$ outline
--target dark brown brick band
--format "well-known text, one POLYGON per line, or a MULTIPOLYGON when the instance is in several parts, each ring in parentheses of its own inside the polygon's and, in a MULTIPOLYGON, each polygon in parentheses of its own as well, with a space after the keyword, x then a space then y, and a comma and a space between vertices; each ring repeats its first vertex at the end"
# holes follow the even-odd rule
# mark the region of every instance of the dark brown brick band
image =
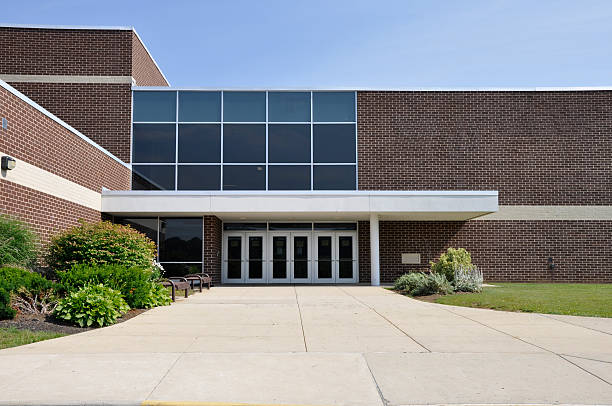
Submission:
POLYGON ((213 283, 217 285, 221 284, 221 267, 222 261, 221 257, 222 253, 222 221, 215 216, 204 216, 204 236, 203 240, 204 258, 204 272, 209 274, 213 278, 213 283))
MULTIPOLYGON (((465 222, 436 222, 380 221, 380 266, 382 283, 390 283, 405 272, 428 270, 430 261, 435 260, 449 247, 462 247, 470 251, 474 263, 479 265, 488 281, 505 281, 526 282, 543 281, 566 282, 612 282, 612 264, 611 260, 612 221, 492 221, 477 220, 465 222), (401 265, 401 253, 421 253, 421 265, 401 265), (554 259, 555 269, 550 271, 547 265, 548 256, 554 259)), ((370 281, 369 241, 369 222, 359 222, 360 282, 370 281)))
POLYGON ((612 183, 609 178, 612 165, 612 91, 506 92, 366 92, 358 92, 358 118, 359 190, 499 190, 499 203, 507 205, 612 205, 612 183))

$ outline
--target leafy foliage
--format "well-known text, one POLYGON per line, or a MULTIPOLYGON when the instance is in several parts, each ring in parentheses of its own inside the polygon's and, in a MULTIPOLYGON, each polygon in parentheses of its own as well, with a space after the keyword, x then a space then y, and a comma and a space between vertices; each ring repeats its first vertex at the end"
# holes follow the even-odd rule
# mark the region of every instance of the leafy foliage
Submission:
POLYGON ((455 274, 454 283, 456 291, 469 292, 480 292, 482 289, 483 279, 483 275, 481 271, 476 266, 472 265, 473 266, 460 266, 455 269, 455 274))
POLYGON ((48 296, 50 300, 56 290, 57 284, 44 278, 38 274, 21 268, 13 267, 4 267, 0 269, 0 319, 11 318, 15 316, 16 312, 11 306, 11 294, 15 295, 34 296, 48 296))
POLYGON ((88 223, 81 221, 79 225, 67 230, 52 238, 46 259, 48 264, 56 270, 67 270, 76 264, 102 265, 107 264, 119 264, 129 267, 139 266, 144 267, 150 267, 155 256, 156 250, 155 243, 143 234, 129 227, 104 221, 93 223, 88 223))
POLYGON ((431 270, 432 272, 444 275, 449 282, 454 282, 455 268, 462 266, 470 266, 472 265, 470 252, 462 248, 454 249, 456 248, 448 248, 446 253, 442 254, 438 262, 430 262, 431 270))
POLYGON ((116 323, 117 318, 124 314, 130 309, 128 305, 121 296, 121 293, 100 284, 97 285, 88 285, 81 288, 77 291, 71 293, 66 297, 60 300, 54 311, 55 317, 83 327, 96 326, 100 327, 116 323))
POLYGON ((46 315, 51 314, 57 303, 57 300, 54 289, 35 291, 31 291, 22 286, 15 292, 11 293, 11 307, 22 313, 29 314, 35 314, 46 315))
POLYGON ((36 238, 35 234, 22 222, 5 215, 0 215, 0 266, 9 265, 24 266, 28 267, 34 265, 37 257, 36 238))
POLYGON ((148 308, 170 304, 171 299, 166 291, 160 284, 155 282, 160 272, 150 267, 128 267, 117 265, 105 265, 95 266, 82 264, 73 266, 70 270, 58 272, 57 276, 63 292, 73 292, 87 285, 100 284, 120 292, 124 300, 133 308, 148 308))
POLYGON ((401 276, 395 281, 394 288, 404 292, 412 296, 421 296, 435 294, 449 294, 453 293, 453 287, 443 274, 437 274, 433 273, 429 274, 419 273, 410 273, 401 276))

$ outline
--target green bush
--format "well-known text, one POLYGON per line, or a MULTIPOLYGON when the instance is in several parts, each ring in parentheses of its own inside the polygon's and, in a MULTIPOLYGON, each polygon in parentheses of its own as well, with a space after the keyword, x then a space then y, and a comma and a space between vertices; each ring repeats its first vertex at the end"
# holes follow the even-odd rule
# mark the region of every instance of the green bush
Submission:
POLYGON ((21 268, 13 267, 2 267, 0 270, 0 291, 5 292, 0 294, 0 319, 13 318, 16 314, 15 310, 11 308, 11 303, 10 296, 19 292, 24 292, 26 296, 40 296, 43 294, 48 296, 56 290, 57 286, 54 282, 48 280, 38 274, 21 268))
POLYGON ((10 292, 0 287, 0 320, 6 319, 10 319, 14 318, 16 314, 16 310, 10 306, 10 292))
POLYGON ((17 265, 29 267, 34 265, 37 257, 36 238, 35 234, 22 222, 5 215, 0 215, 0 266, 11 265, 17 265))
POLYGON ((121 296, 121 293, 100 284, 84 286, 77 291, 71 293, 66 297, 60 300, 54 311, 54 316, 58 318, 83 327, 95 325, 100 327, 116 323, 117 318, 123 315, 130 309, 128 305, 121 296))
POLYGON ((453 287, 444 275, 431 273, 427 275, 423 273, 411 273, 400 276, 395 282, 394 288, 404 292, 412 296, 422 296, 434 294, 449 294, 453 293, 453 287))
POLYGON ((128 267, 117 265, 105 265, 95 266, 82 264, 75 265, 68 271, 57 272, 57 276, 63 292, 73 292, 87 285, 100 284, 120 292, 124 300, 133 308, 149 308, 169 304, 171 300, 167 293, 160 284, 155 282, 159 274, 150 267, 128 267), (164 295, 160 294, 163 290, 164 295))
POLYGON ((46 259, 48 265, 57 270, 67 270, 76 264, 102 265, 107 264, 119 264, 129 268, 135 266, 150 267, 155 257, 156 251, 155 243, 143 234, 129 227, 104 221, 93 223, 86 223, 81 221, 79 225, 67 230, 52 238, 48 248, 46 259))
POLYGON ((446 253, 442 254, 437 262, 430 262, 432 272, 444 275, 449 282, 454 282, 455 268, 459 266, 471 266, 471 256, 468 251, 462 248, 454 249, 456 248, 448 248, 446 253))

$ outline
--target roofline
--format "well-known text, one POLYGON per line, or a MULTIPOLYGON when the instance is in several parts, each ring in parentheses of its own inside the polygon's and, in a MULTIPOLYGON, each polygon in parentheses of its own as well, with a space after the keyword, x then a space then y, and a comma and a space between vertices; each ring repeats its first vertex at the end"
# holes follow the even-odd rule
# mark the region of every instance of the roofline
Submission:
POLYGON ((8 91, 40 112, 49 118, 65 128, 74 134, 99 150, 124 166, 129 169, 131 169, 131 165, 123 161, 104 148, 65 122, 20 92, 7 83, 0 79, 0 86, 8 91))
POLYGON ((451 87, 447 88, 443 87, 410 87, 404 88, 400 87, 394 88, 347 87, 281 87, 277 88, 271 87, 187 87, 137 86, 132 86, 132 90, 153 91, 255 91, 359 91, 387 91, 392 92, 396 91, 409 92, 540 92, 563 91, 612 91, 612 86, 591 86, 569 87, 451 87))
POLYGON ((138 33, 134 27, 132 27, 132 30, 135 35, 140 42, 152 61, 168 85, 168 87, 171 86, 171 85, 169 81, 159 66, 144 42, 141 38, 138 33))
POLYGON ((55 25, 33 24, 22 24, 0 23, 0 27, 7 28, 14 28, 37 29, 51 29, 74 30, 105 30, 128 31, 132 31, 135 29, 130 26, 101 26, 63 25, 55 25))
POLYGON ((133 26, 83 26, 77 25, 73 26, 69 25, 55 25, 33 24, 20 24, 0 23, 0 28, 11 28, 34 29, 70 30, 97 30, 120 31, 132 31, 136 36, 160 73, 168 85, 170 87, 170 83, 144 42, 136 30, 133 26))

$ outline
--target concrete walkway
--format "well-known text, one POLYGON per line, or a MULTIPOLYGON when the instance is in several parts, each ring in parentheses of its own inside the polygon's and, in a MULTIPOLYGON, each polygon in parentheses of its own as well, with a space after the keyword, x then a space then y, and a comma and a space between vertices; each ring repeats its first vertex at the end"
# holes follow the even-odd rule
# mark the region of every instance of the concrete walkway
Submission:
POLYGON ((154 309, 118 325, 71 336, 0 351, 0 404, 139 404, 144 401, 196 401, 211 405, 243 403, 250 404, 348 405, 353 406, 447 404, 612 404, 612 319, 510 313, 437 305, 413 300, 376 287, 348 286, 274 286, 266 287, 219 287, 167 307, 154 309))

